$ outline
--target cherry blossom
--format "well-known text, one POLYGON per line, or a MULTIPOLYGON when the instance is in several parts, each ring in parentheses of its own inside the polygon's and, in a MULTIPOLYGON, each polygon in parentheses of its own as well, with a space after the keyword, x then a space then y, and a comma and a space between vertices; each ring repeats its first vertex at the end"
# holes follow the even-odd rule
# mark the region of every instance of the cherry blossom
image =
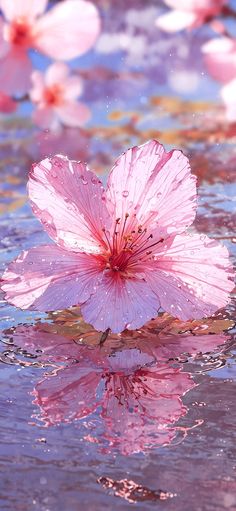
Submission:
POLYGON ((164 0, 166 5, 172 8, 172 11, 158 17, 155 24, 160 28, 168 32, 174 32, 188 28, 191 28, 199 26, 220 13, 223 7, 227 2, 227 0, 164 0))
POLYGON ((212 39, 203 45, 202 49, 206 66, 212 78, 224 84, 220 92, 222 98, 226 108, 226 119, 230 122, 236 122, 236 103, 235 99, 236 81, 236 39, 226 36, 212 39))
POLYGON ((103 331, 110 329, 114 332, 138 328, 157 315, 160 308, 183 320, 209 316, 229 302, 229 293, 233 287, 231 266, 229 262, 227 249, 206 236, 184 231, 193 223, 196 212, 196 178, 191 173, 187 157, 179 149, 168 152, 157 141, 151 140, 143 145, 130 149, 117 160, 109 176, 105 192, 101 182, 82 162, 70 161, 66 157, 58 155, 33 165, 29 178, 28 189, 33 211, 56 244, 35 247, 22 253, 4 273, 2 287, 6 294, 6 299, 17 307, 42 311, 61 309, 80 304, 84 319, 98 330, 103 331))
POLYGON ((227 83, 235 78, 236 78, 236 39, 228 37, 218 37, 209 41, 202 46, 202 49, 204 56, 205 63, 209 72, 212 77, 218 81, 223 83, 227 83))
POLYGON ((49 128, 53 131, 57 130, 61 124, 71 127, 78 127, 85 123, 90 116, 90 111, 83 103, 76 101, 76 98, 81 95, 82 89, 82 82, 78 76, 70 76, 70 69, 66 64, 57 62, 48 67, 45 75, 41 72, 35 70, 32 74, 32 80, 33 86, 30 92, 30 97, 32 101, 37 107, 33 114, 33 121, 40 127, 45 129, 49 128))
POLYGON ((32 64, 28 53, 28 49, 35 49, 53 59, 70 60, 84 53, 92 47, 100 30, 100 21, 96 7, 88 1, 82 0, 66 0, 57 5, 44 14, 47 4, 47 0, 0 0, 2 15, 0 19, 0 76, 1 90, 9 94, 24 93, 30 89, 30 77, 32 70, 32 64))

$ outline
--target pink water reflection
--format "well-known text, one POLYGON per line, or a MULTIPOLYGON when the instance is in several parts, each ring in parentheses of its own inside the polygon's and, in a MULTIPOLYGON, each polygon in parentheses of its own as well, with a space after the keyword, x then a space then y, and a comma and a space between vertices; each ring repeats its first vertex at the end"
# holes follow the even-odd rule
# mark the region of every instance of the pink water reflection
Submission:
POLYGON ((72 338, 62 336, 57 333, 54 325, 40 323, 34 326, 23 325, 16 328, 13 337, 15 344, 38 356, 41 363, 52 366, 52 370, 46 373, 33 390, 34 402, 40 409, 36 416, 48 427, 70 422, 88 417, 93 418, 92 413, 96 412, 102 428, 102 434, 96 430, 86 435, 84 439, 101 444, 105 452, 115 446, 125 455, 146 450, 151 447, 171 444, 180 429, 186 436, 188 428, 183 428, 176 423, 189 411, 181 400, 185 393, 192 389, 195 385, 191 374, 183 370, 183 362, 187 355, 195 358, 200 353, 212 352, 228 339, 224 334, 191 336, 185 335, 154 336, 148 341, 140 334, 140 338, 122 339, 114 334, 102 347, 79 344, 72 338), (172 363, 178 358, 179 364, 172 363))

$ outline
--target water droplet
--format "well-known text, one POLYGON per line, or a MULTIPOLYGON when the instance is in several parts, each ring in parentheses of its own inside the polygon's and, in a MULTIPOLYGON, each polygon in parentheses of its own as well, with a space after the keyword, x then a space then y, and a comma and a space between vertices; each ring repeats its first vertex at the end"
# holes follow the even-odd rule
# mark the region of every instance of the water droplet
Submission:
POLYGON ((128 190, 124 190, 122 193, 122 196, 126 198, 127 196, 128 198, 129 192, 128 190))
POLYGON ((88 182, 82 174, 81 179, 83 184, 86 185, 88 184, 88 182))

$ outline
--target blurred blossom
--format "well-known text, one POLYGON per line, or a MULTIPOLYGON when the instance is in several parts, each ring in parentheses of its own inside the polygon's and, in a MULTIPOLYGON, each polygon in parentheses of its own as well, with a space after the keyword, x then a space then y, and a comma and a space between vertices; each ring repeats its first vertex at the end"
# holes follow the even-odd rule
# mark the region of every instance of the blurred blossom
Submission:
POLYGON ((83 103, 76 101, 76 98, 82 94, 82 80, 77 76, 71 76, 69 67, 63 63, 58 62, 51 65, 44 74, 39 71, 32 72, 32 80, 33 86, 30 92, 30 97, 36 109, 33 113, 33 119, 36 125, 44 129, 50 129, 55 132, 62 124, 71 127, 79 127, 85 123, 90 117, 90 110, 83 103))
POLYGON ((109 175, 106 190, 99 179, 81 162, 71 161, 60 155, 48 158, 32 166, 28 186, 33 211, 55 243, 51 245, 38 246, 22 253, 9 266, 3 276, 2 287, 9 302, 21 308, 44 311, 60 309, 80 304, 84 319, 101 332, 109 329, 117 333, 127 328, 131 330, 139 328, 156 315, 160 307, 181 320, 208 317, 229 302, 229 293, 234 286, 231 280, 232 272, 227 249, 206 236, 185 232, 196 216, 196 177, 192 175, 188 159, 180 150, 166 152, 163 146, 153 139, 142 145, 131 148, 118 159, 109 175))
POLYGON ((226 108, 226 119, 230 122, 236 122, 236 39, 232 39, 229 37, 219 37, 221 38, 216 38, 209 41, 203 45, 202 49, 204 56, 205 63, 210 74, 215 80, 225 84, 222 88, 220 93, 226 108))
POLYGON ((226 83, 236 78, 236 39, 232 39, 229 37, 219 37, 211 40, 206 43, 202 46, 202 49, 204 56, 205 63, 210 74, 213 78, 221 82, 226 83))
POLYGON ((229 122, 236 122, 236 76, 235 79, 226 84, 221 90, 221 96, 226 107, 226 117, 229 122))
POLYGON ((173 9, 172 11, 158 17, 156 21, 156 25, 163 30, 170 32, 174 32, 188 28, 200 26, 213 17, 218 15, 221 11, 223 6, 227 3, 228 0, 164 0, 165 4, 173 9))
POLYGON ((16 101, 6 94, 0 91, 0 113, 8 114, 11 113, 15 112, 18 106, 16 101))
POLYGON ((170 88, 180 94, 190 94, 196 90, 198 88, 200 80, 200 74, 193 70, 187 71, 189 70, 176 70, 171 73, 170 73, 168 81, 170 88))
POLYGON ((47 0, 1 0, 0 5, 3 16, 0 20, 0 77, 1 89, 8 94, 22 94, 28 91, 30 87, 30 76, 32 69, 32 64, 27 52, 31 47, 53 59, 57 59, 59 52, 61 60, 70 60, 84 53, 92 47, 100 30, 100 19, 96 8, 92 3, 82 0, 66 0, 55 6, 42 16, 47 6, 47 0))

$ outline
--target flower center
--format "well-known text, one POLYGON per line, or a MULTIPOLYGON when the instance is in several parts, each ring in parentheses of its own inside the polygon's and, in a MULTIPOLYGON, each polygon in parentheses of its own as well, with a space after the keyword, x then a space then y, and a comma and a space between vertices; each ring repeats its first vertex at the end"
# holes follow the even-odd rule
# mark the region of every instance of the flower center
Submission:
POLYGON ((49 106, 57 106, 61 104, 63 99, 63 91, 60 85, 56 84, 52 86, 44 89, 44 99, 45 103, 49 106))
POLYGON ((17 19, 13 21, 7 26, 7 30, 6 37, 7 39, 12 45, 17 46, 23 48, 29 48, 32 44, 32 28, 28 22, 25 18, 17 18, 17 19))
POLYGON ((154 247, 163 242, 163 238, 155 240, 152 233, 148 233, 147 228, 137 224, 136 217, 130 218, 129 214, 126 213, 122 222, 120 218, 116 219, 113 233, 112 234, 104 228, 103 229, 107 250, 103 257, 105 264, 105 268, 115 272, 128 273, 134 269, 137 264, 149 261, 153 258, 154 247))

